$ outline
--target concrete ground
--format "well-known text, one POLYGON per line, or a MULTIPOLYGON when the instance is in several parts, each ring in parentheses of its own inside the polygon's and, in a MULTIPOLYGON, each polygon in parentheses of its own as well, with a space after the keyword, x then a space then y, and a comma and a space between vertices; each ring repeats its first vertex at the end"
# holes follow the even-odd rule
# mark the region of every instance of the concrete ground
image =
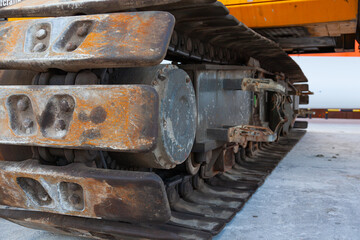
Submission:
POLYGON ((292 239, 304 240, 308 239, 341 240, 360 239, 360 150, 359 146, 360 136, 360 120, 329 120, 311 119, 309 123, 308 132, 289 154, 285 157, 259 190, 253 196, 243 209, 225 228, 215 239, 219 240, 232 239, 236 240, 265 239, 287 240, 292 239))
MULTIPOLYGON (((245 206, 215 239, 220 240, 233 240, 272 239, 280 240, 297 239, 301 240, 314 239, 338 240, 343 239, 360 239, 360 148, 358 147, 360 139, 360 120, 329 120, 311 119, 309 123, 308 133, 304 137, 284 159, 268 178, 265 183, 253 196, 245 206)), ((0 219, 0 239, 19 240, 73 240, 78 239, 25 228, 0 219)))

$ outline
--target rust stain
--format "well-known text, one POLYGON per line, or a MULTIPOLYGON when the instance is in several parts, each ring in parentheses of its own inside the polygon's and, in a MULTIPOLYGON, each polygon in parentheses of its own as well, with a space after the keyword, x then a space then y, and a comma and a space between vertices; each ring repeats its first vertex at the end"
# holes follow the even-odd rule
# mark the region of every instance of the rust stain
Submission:
POLYGON ((30 88, 19 86, 4 86, 0 87, 0 105, 3 106, 4 113, 0 118, 0 125, 2 129, 2 133, 0 137, 0 143, 28 145, 82 148, 87 148, 90 146, 100 149, 109 149, 127 151, 141 151, 145 149, 151 149, 155 143, 156 137, 155 131, 148 133, 142 129, 152 129, 158 116, 158 98, 157 94, 153 88, 149 86, 84 86, 60 86, 34 86, 30 88), (17 124, 21 124, 23 120, 22 112, 10 108, 6 105, 7 97, 16 95, 26 95, 31 99, 34 115, 39 117, 33 121, 36 128, 33 133, 19 132, 12 130, 10 115, 11 111, 15 112, 20 120, 17 124), (48 112, 48 109, 53 108, 57 109, 53 102, 48 103, 55 96, 70 96, 76 100, 71 119, 67 120, 58 112, 48 112), (65 130, 53 129, 57 121, 64 121, 58 124, 60 128, 64 125, 65 130), (51 135, 45 133, 49 130, 53 131, 51 135), (63 135, 56 135, 58 131, 63 135))
POLYGON ((64 167, 44 166, 38 164, 36 160, 28 160, 23 162, 0 162, 0 204, 15 207, 39 210, 47 212, 66 214, 76 216, 82 216, 94 218, 102 218, 112 220, 141 221, 158 220, 156 221, 168 220, 170 212, 167 203, 166 195, 160 178, 154 178, 152 173, 123 173, 123 172, 89 168, 81 164, 72 164, 64 167), (18 178, 28 178, 38 182, 42 186, 52 199, 51 204, 40 205, 30 199, 22 187, 18 183, 18 178), (64 193, 60 191, 58 185, 65 182, 82 187, 83 195, 79 197, 83 203, 84 209, 76 209, 70 208, 61 200, 64 193), (147 198, 155 201, 143 201, 147 198))
POLYGON ((0 67, 10 69, 27 69, 45 71, 51 68, 58 68, 67 71, 76 71, 86 68, 126 67, 135 65, 140 66, 150 66, 160 63, 165 56, 170 38, 168 32, 172 31, 174 24, 174 19, 171 14, 164 12, 139 12, 135 13, 119 13, 58 18, 31 19, 14 22, 8 22, 0 27, 0 55, 2 59, 0 67), (48 35, 43 41, 36 38, 36 33, 42 24, 60 26, 64 29, 55 31, 49 30, 48 35), (85 23, 91 25, 84 36, 77 35, 77 30, 85 23))
POLYGON ((104 122, 106 120, 107 114, 106 110, 102 107, 100 106, 96 106, 90 113, 90 119, 93 123, 98 124, 104 122))

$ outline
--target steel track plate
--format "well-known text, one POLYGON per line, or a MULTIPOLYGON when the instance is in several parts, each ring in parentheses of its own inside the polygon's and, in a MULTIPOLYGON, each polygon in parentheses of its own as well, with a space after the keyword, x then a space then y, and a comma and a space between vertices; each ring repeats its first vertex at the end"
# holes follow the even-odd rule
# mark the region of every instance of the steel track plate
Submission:
POLYGON ((162 223, 170 220, 170 210, 163 182, 160 177, 153 173, 128 171, 119 171, 91 168, 79 163, 75 163, 62 167, 45 165, 41 165, 35 160, 28 160, 20 162, 12 162, 0 161, 0 204, 15 207, 41 211, 93 218, 100 218, 110 220, 120 220, 128 222, 151 222, 162 223))
POLYGON ((171 14, 164 12, 132 12, 70 17, 50 18, 5 22, 0 25, 0 69, 30 69, 34 71, 46 71, 52 68, 56 68, 72 72, 82 69, 97 68, 106 68, 151 66, 159 64, 165 57, 175 21, 171 14))
POLYGON ((75 86, 0 86, 0 144, 63 147, 78 149, 95 149, 130 152, 142 152, 152 150, 156 143, 157 132, 158 106, 159 102, 157 93, 151 86, 141 85, 79 85, 75 86))

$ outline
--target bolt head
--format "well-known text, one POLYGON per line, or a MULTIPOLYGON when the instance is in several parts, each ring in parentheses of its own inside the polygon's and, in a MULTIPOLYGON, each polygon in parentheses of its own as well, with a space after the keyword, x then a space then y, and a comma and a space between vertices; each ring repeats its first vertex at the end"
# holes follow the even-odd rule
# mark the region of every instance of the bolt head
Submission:
POLYGON ((66 51, 70 52, 75 50, 77 47, 78 46, 74 43, 70 42, 68 42, 65 47, 66 51))
POLYGON ((36 52, 41 52, 45 50, 46 49, 46 45, 42 43, 38 43, 34 46, 33 51, 36 52))
POLYGON ((58 120, 55 124, 55 130, 58 131, 62 131, 66 129, 66 124, 64 120, 58 120))
POLYGON ((36 38, 40 40, 41 40, 47 37, 47 31, 44 29, 39 29, 36 33, 36 38))
POLYGON ((29 106, 29 102, 27 98, 23 97, 25 98, 21 98, 17 103, 17 109, 21 111, 23 111, 27 110, 29 106))
POLYGON ((26 129, 31 128, 33 126, 33 122, 32 119, 28 118, 26 118, 23 122, 23 127, 26 129))

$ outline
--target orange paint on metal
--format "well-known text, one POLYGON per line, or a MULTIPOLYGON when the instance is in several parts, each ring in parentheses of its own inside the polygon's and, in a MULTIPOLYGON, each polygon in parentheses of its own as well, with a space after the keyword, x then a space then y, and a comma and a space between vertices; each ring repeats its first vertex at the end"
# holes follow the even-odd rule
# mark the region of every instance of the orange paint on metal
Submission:
POLYGON ((331 0, 333 1, 325 0, 255 0, 250 2, 246 0, 219 0, 227 6, 233 16, 251 28, 256 28, 275 27, 301 25, 314 23, 333 22, 355 20, 357 19, 357 12, 358 0, 331 0))

